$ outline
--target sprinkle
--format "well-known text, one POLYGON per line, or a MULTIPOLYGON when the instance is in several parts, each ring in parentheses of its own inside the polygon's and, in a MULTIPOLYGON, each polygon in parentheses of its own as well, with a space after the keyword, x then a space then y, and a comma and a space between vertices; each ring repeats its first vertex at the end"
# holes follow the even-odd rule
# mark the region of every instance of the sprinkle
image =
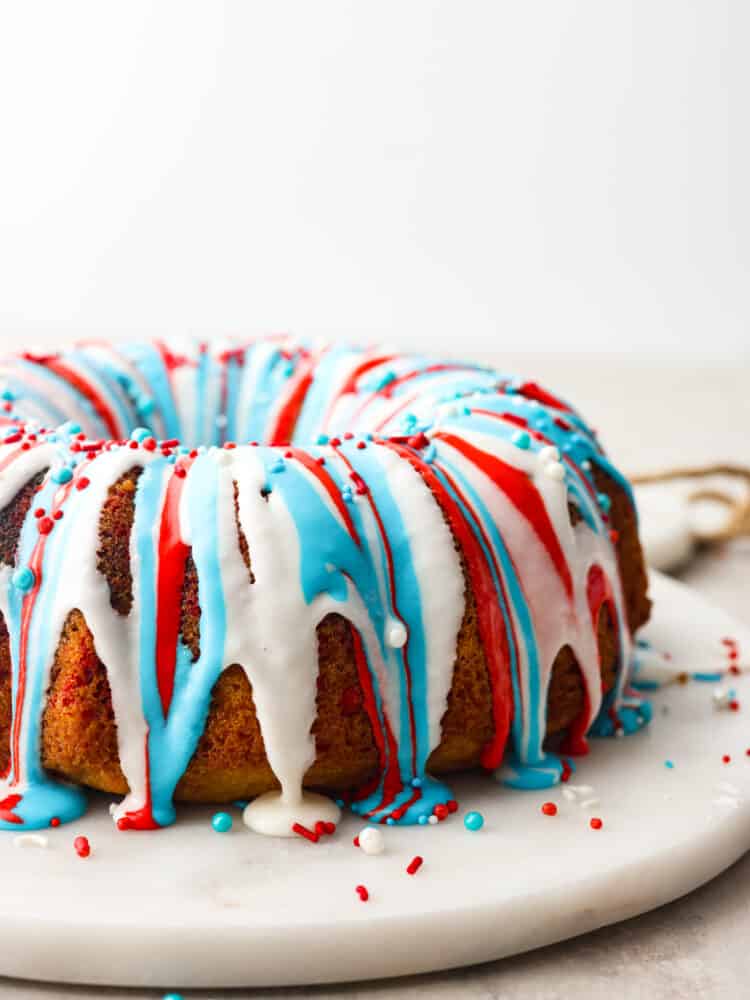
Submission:
POLYGON ((601 818, 595 817, 590 818, 590 827, 595 830, 600 830, 603 826, 603 822, 601 818))
POLYGON ((411 781, 411 783, 412 787, 416 788, 420 788, 422 784, 422 780, 418 777, 414 777, 411 781))
POLYGON ((739 711, 740 707, 739 700, 734 699, 729 702, 729 706, 730 710, 735 711, 739 711))
POLYGON ((172 992, 163 996, 162 1000, 184 1000, 184 997, 180 994, 172 992))
POLYGON ((52 470, 51 477, 54 482, 61 484, 65 484, 71 481, 73 477, 73 473, 71 469, 65 466, 52 470))
POLYGON ((609 496, 605 493, 599 492, 601 493, 597 493, 597 500, 602 510, 606 513, 610 512, 611 506, 611 500, 609 496))
POLYGON ((45 509, 41 507, 38 508, 34 510, 34 517, 38 519, 43 517, 45 514, 45 509))
POLYGON ((439 822, 437 817, 433 814, 428 817, 427 822, 431 825, 435 825, 439 822))
POLYGON ((674 762, 671 760, 665 760, 664 764, 666 768, 670 769, 674 769, 674 762))
POLYGON ((531 441, 530 435, 524 431, 517 431, 512 438, 512 443, 518 448, 522 450, 526 450, 530 447, 531 441))
POLYGON ((362 902, 366 902, 369 898, 369 894, 367 888, 363 885, 358 885, 354 888, 359 897, 362 902))
POLYGON ((30 567, 21 567, 14 572, 11 579, 13 586, 22 592, 26 593, 32 589, 35 583, 35 575, 33 571, 30 567))
POLYGON ((423 814, 418 817, 417 821, 419 825, 426 825, 428 822, 428 816, 423 814))
POLYGON ((446 819, 449 813, 447 805, 443 804, 437 804, 434 809, 434 815, 437 816, 438 820, 442 821, 446 819))
POLYGON ((366 442, 361 440, 356 445, 357 449, 362 450, 366 448, 366 442))
POLYGON ((406 872, 410 875, 414 875, 419 869, 423 863, 423 858, 420 856, 415 856, 406 868, 406 872))
POLYGON ((59 827, 61 822, 59 818, 55 816, 51 818, 50 823, 50 827, 55 828, 59 827))
POLYGON ((727 764, 731 762, 731 756, 727 754, 726 754, 722 756, 722 760, 724 764, 727 764))
POLYGON ((464 825, 467 830, 474 832, 481 830, 484 824, 484 818, 482 814, 476 811, 471 811, 466 814, 464 818, 464 825))
POLYGON ((34 833, 25 833, 14 837, 13 843, 15 847, 22 848, 30 847, 45 848, 48 846, 48 838, 42 834, 34 833))
POLYGON ((386 637, 388 645, 394 648, 400 648, 404 646, 407 640, 407 631, 405 626, 400 622, 395 622, 388 628, 386 637))
POLYGON ((75 850, 79 857, 86 858, 90 855, 91 851, 89 840, 84 836, 80 836, 75 838, 73 845, 75 850))
POLYGON ((213 829, 218 833, 226 833, 232 829, 233 821, 231 815, 225 812, 218 812, 213 815, 211 822, 213 829))
POLYGON ((557 806, 552 802, 545 802, 541 808, 542 813, 547 816, 555 816, 557 813, 557 806))
POLYGON ((41 517, 37 523, 37 527, 40 534, 47 535, 53 530, 54 522, 50 517, 41 517))
POLYGON ((455 799, 451 799, 446 803, 449 813, 453 814, 458 811, 458 803, 455 799))
POLYGON ((77 480, 76 485, 77 490, 81 491, 87 488, 90 484, 90 481, 87 477, 83 476, 77 480))
POLYGON ((145 438, 141 443, 144 448, 149 451, 154 451, 157 446, 156 440, 152 437, 148 436, 150 437, 145 438))
POLYGON ((559 462, 560 458, 560 452, 555 446, 544 446, 538 453, 538 459, 541 464, 545 465, 550 462, 559 462))
POLYGON ((317 834, 307 828, 299 823, 295 822, 291 828, 293 832, 303 837, 313 843, 317 843, 319 838, 317 834))
POLYGON ((369 825, 362 830, 356 839, 360 848, 366 855, 371 856, 381 855, 385 848, 385 839, 382 831, 369 825))

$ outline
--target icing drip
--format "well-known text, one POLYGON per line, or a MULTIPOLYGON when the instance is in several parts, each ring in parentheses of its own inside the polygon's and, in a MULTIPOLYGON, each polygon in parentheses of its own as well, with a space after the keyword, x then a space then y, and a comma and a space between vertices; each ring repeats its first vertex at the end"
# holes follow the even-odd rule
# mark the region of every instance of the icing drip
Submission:
POLYGON ((0 364, 0 510, 38 475, 42 482, 22 526, 14 565, 0 566, 0 607, 10 634, 13 705, 10 768, 0 792, 0 828, 31 829, 78 817, 85 807, 82 792, 51 779, 40 764, 41 722, 58 644, 72 613, 80 611, 92 634, 97 656, 107 668, 121 764, 130 792, 113 813, 121 828, 154 828, 174 821, 174 793, 204 730, 214 686, 223 671, 239 664, 250 682, 268 761, 281 788, 248 805, 244 822, 260 832, 289 836, 293 823, 337 822, 338 808, 302 789, 315 756, 317 626, 332 612, 350 621, 361 691, 379 754, 378 776, 355 795, 351 808, 375 822, 422 822, 453 799, 449 789, 427 773, 429 755, 440 743, 468 582, 476 600, 478 625, 492 689, 494 733, 481 762, 511 786, 539 788, 558 782, 564 763, 544 748, 547 695, 555 656, 568 645, 580 665, 585 695, 583 712, 570 729, 566 752, 586 752, 586 734, 635 730, 649 713, 627 689, 630 642, 606 495, 597 493, 592 470, 600 468, 628 490, 579 416, 533 383, 517 383, 492 370, 381 351, 301 344, 286 337, 243 344, 166 342, 119 345, 91 342, 49 357, 23 355, 0 364), (114 609, 97 565, 101 513, 113 485, 137 467, 131 536, 132 606, 127 615, 114 609), (201 646, 195 662, 180 635, 181 599, 189 558, 196 567, 201 646), (597 625, 606 606, 619 648, 617 684, 602 703, 597 625), (238 529, 247 541, 251 575, 238 543, 238 529), (569 504, 581 515, 573 526, 569 504))

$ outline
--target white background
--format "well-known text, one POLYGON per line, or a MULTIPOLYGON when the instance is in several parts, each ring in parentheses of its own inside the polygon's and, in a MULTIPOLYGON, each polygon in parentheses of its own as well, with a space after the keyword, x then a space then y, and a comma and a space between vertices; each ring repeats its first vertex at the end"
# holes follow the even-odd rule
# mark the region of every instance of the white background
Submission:
POLYGON ((737 0, 566 0, 514 2, 310 2, 21 4, 0 5, 0 339, 17 344, 89 333, 291 331, 393 340, 430 349, 483 353, 506 350, 684 354, 723 358, 750 354, 750 144, 748 139, 750 4, 737 0))

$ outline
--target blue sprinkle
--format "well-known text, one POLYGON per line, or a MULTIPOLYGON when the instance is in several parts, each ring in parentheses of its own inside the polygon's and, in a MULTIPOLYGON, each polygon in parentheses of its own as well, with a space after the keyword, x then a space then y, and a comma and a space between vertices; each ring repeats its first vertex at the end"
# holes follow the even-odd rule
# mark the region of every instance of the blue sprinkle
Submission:
POLYGON ((484 824, 484 818, 480 812, 473 811, 466 814, 464 818, 464 824, 466 829, 473 832, 480 831, 484 824))
POLYGON ((374 391, 377 392, 383 389, 391 383, 396 380, 396 373, 388 370, 376 384, 374 391))
POLYGON ((16 397, 14 393, 9 389, 4 389, 0 395, 3 400, 8 401, 13 401, 16 397))
POLYGON ((526 450, 530 447, 531 439, 529 434, 524 431, 518 431, 513 435, 512 442, 515 446, 522 450, 526 450))
POLYGON ((285 471, 286 467, 284 460, 280 458, 272 465, 270 469, 271 473, 281 473, 285 471))
POLYGON ((25 593, 29 591, 33 588, 35 581, 35 575, 32 569, 28 567, 21 567, 14 572, 12 576, 12 582, 14 587, 25 593))
POLYGON ((428 816, 426 815, 420 815, 417 821, 419 825, 426 825, 428 822, 428 816))
POLYGON ((225 833, 232 829, 233 822, 232 818, 228 813, 222 812, 217 812, 212 818, 212 825, 214 830, 218 833, 225 833))
POLYGON ((71 469, 65 466, 53 470, 51 474, 51 478, 55 483, 64 484, 69 482, 73 479, 73 474, 71 469))
POLYGON ((337 799, 336 798, 335 803, 339 808, 343 808, 345 804, 343 800, 344 799, 337 799))
POLYGON ((412 787, 419 788, 422 784, 422 780, 418 777, 416 777, 412 779, 411 783, 412 787))
POLYGON ((245 809, 249 803, 249 800, 237 800, 232 803, 236 808, 241 810, 245 809))
POLYGON ((434 444, 430 443, 426 450, 422 454, 423 459, 426 463, 430 464, 434 461, 436 453, 436 449, 434 444))
POLYGON ((148 428, 142 427, 137 427, 131 432, 130 439, 139 443, 151 436, 151 432, 148 428))
POLYGON ((182 994, 174 993, 169 993, 164 995, 162 1000, 185 1000, 182 994))
POLYGON ((665 760, 665 767, 669 769, 674 769, 674 764, 672 760, 665 760))
POLYGON ((723 676, 721 672, 714 672, 710 673, 704 672, 696 672, 691 675, 694 680, 704 682, 714 683, 720 681, 723 676))
POLYGON ((137 398, 136 405, 139 416, 149 416, 153 411, 155 407, 155 403, 154 398, 142 395, 137 398))
POLYGON ((388 817, 386 820, 386 825, 391 826, 395 825, 395 819, 392 817, 388 817))
POLYGON ((317 440, 317 445, 324 445, 328 444, 329 440, 329 435, 325 434, 319 434, 317 440))
POLYGON ((607 494, 603 493, 597 493, 597 500, 602 510, 606 513, 610 512, 611 504, 611 499, 607 494))

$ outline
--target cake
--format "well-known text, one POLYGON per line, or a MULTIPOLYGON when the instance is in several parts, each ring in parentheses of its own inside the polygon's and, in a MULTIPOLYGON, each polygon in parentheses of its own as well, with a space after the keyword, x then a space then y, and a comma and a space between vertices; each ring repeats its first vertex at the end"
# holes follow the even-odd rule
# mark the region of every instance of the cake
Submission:
POLYGON ((571 756, 588 751, 587 736, 634 732, 649 719, 649 708, 628 687, 632 634, 648 617, 647 585, 630 486, 605 457, 594 433, 570 406, 538 385, 478 365, 410 356, 386 349, 312 344, 270 336, 247 343, 85 342, 55 353, 14 355, 0 364, 0 770, 0 827, 18 832, 76 819, 85 809, 83 786, 126 797, 112 812, 121 829, 164 827, 174 820, 176 802, 250 801, 245 822, 263 832, 287 834, 292 823, 339 816, 333 797, 374 822, 420 823, 454 800, 444 775, 479 766, 513 788, 545 788, 566 777, 571 756))

